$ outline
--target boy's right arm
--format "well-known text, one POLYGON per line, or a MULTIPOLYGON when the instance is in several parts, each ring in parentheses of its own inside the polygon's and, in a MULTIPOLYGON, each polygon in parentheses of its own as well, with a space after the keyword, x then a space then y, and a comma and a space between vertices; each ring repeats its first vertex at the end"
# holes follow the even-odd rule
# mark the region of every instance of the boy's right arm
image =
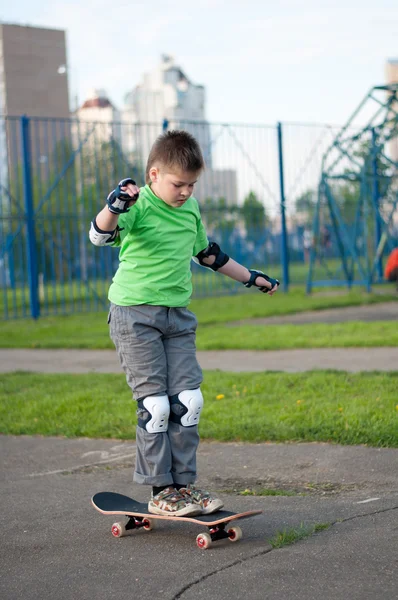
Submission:
POLYGON ((106 231, 112 231, 116 228, 118 221, 119 215, 110 212, 107 204, 98 214, 95 219, 97 225, 101 230, 106 231))
POLYGON ((130 179, 120 181, 118 188, 109 194, 106 206, 101 210, 91 224, 89 235, 91 241, 94 245, 101 246, 115 242, 118 231, 117 227, 119 215, 128 212, 129 208, 138 200, 139 190, 134 181, 130 179), (125 183, 128 185, 120 185, 125 183), (122 192, 121 196, 118 192, 122 192), (128 196, 131 200, 125 197, 128 196))

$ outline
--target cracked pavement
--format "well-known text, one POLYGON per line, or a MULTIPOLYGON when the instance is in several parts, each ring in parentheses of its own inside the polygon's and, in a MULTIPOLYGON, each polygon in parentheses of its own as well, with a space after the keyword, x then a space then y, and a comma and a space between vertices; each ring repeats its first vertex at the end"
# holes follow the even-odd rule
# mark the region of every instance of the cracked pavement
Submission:
MULTIPOLYGON (((196 547, 195 538, 204 528, 190 523, 157 521, 153 532, 139 530, 119 540, 110 534, 111 523, 121 518, 101 515, 92 508, 90 498, 98 491, 116 491, 147 502, 149 490, 131 483, 135 452, 135 443, 106 440, 0 436, 0 512, 2 539, 0 546, 0 596, 2 600, 104 600, 134 598, 145 600, 161 597, 165 600, 229 599, 262 600, 396 600, 398 585, 398 450, 323 444, 225 444, 201 442, 198 455, 199 485, 219 491, 227 509, 238 511, 262 509, 262 515, 242 521, 243 538, 236 544, 223 539, 204 551, 196 547), (295 543, 274 550, 269 543, 278 532, 323 524, 329 527, 295 543), (293 494, 288 496, 243 496, 238 493, 247 488, 257 490, 280 490, 293 494)), ((312 368, 340 368, 354 371, 370 369, 397 370, 398 349, 364 349, 267 352, 198 353, 203 368, 226 368, 237 371, 270 369, 305 370, 312 368)), ((0 369, 4 372, 21 369, 43 372, 121 372, 114 352, 15 350, 0 349, 0 369)), ((321 320, 344 320, 342 311, 328 315, 324 310, 322 314, 293 316, 294 322, 321 320)), ((384 312, 378 307, 368 307, 365 320, 373 320, 384 312)), ((351 321, 364 313, 355 308, 343 312, 351 321)), ((388 318, 396 319, 397 303, 388 305, 388 318)))
POLYGON ((397 450, 320 444, 223 444, 202 442, 198 456, 200 484, 219 490, 227 508, 233 510, 264 510, 262 515, 242 521, 243 538, 236 544, 224 539, 203 551, 196 548, 195 537, 205 528, 190 523, 157 521, 153 532, 138 530, 121 539, 112 538, 110 527, 118 517, 100 515, 91 507, 90 496, 101 490, 118 491, 146 502, 148 490, 131 482, 135 453, 135 443, 106 440, 0 436, 0 451, 3 459, 0 472, 0 508, 2 536, 0 551, 0 597, 6 599, 105 599, 138 597, 143 600, 160 596, 166 600, 199 598, 292 599, 395 599, 397 586, 398 514, 397 450), (290 528, 311 527, 317 524, 330 524, 329 528, 283 548, 273 550, 269 542, 277 533, 290 528), (293 492, 293 496, 241 496, 238 492, 249 487, 255 489, 277 489, 293 492))

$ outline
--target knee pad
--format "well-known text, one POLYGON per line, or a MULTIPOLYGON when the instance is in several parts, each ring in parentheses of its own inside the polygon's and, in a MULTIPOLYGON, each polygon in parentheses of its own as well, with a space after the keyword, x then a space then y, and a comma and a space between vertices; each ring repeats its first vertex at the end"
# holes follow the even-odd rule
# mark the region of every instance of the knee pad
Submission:
POLYGON ((185 390, 177 394, 170 397, 170 420, 175 423, 181 424, 182 426, 189 427, 197 425, 199 420, 204 401, 200 388, 192 390, 185 390))
POLYGON ((138 418, 138 425, 149 433, 155 433, 166 432, 168 428, 168 423, 170 411, 170 403, 167 395, 160 395, 158 396, 150 396, 138 401, 138 408, 137 412, 138 418))

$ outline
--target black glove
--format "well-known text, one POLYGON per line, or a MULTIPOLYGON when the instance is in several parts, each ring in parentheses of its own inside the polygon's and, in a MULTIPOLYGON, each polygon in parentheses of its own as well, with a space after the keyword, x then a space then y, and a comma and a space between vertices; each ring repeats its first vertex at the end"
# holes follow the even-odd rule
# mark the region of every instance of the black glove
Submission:
POLYGON ((270 277, 261 271, 249 269, 250 274, 250 278, 248 282, 244 283, 245 287, 249 288, 255 285, 262 293, 267 293, 277 285, 279 286, 280 284, 279 280, 270 277), (256 280, 258 277, 262 277, 267 280, 271 284, 271 288, 263 286, 256 286, 256 280))
POLYGON ((110 193, 107 198, 107 203, 109 211, 115 214, 121 214, 125 213, 129 211, 129 203, 138 200, 138 194, 133 197, 127 193, 121 190, 121 187, 125 187, 129 184, 136 185, 135 181, 130 178, 125 179, 121 180, 115 190, 110 193))

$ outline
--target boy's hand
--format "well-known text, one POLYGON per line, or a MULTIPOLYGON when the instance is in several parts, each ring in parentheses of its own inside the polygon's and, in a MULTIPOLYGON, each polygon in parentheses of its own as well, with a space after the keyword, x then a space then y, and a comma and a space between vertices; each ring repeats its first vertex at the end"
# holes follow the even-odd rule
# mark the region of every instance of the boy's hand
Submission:
POLYGON ((255 286, 258 287, 261 292, 266 293, 270 296, 272 296, 277 290, 280 284, 280 282, 271 278, 266 279, 263 277, 257 277, 256 281, 255 286), (277 282, 275 283, 273 285, 273 282, 277 282))
POLYGON ((276 292, 280 284, 279 280, 270 277, 260 271, 254 270, 249 269, 250 274, 250 278, 248 282, 243 284, 247 287, 256 286, 261 292, 266 293, 271 296, 276 292))
POLYGON ((120 181, 117 187, 108 195, 107 202, 109 211, 114 214, 120 214, 128 212, 129 208, 138 200, 139 194, 139 189, 134 180, 127 178, 120 181))

